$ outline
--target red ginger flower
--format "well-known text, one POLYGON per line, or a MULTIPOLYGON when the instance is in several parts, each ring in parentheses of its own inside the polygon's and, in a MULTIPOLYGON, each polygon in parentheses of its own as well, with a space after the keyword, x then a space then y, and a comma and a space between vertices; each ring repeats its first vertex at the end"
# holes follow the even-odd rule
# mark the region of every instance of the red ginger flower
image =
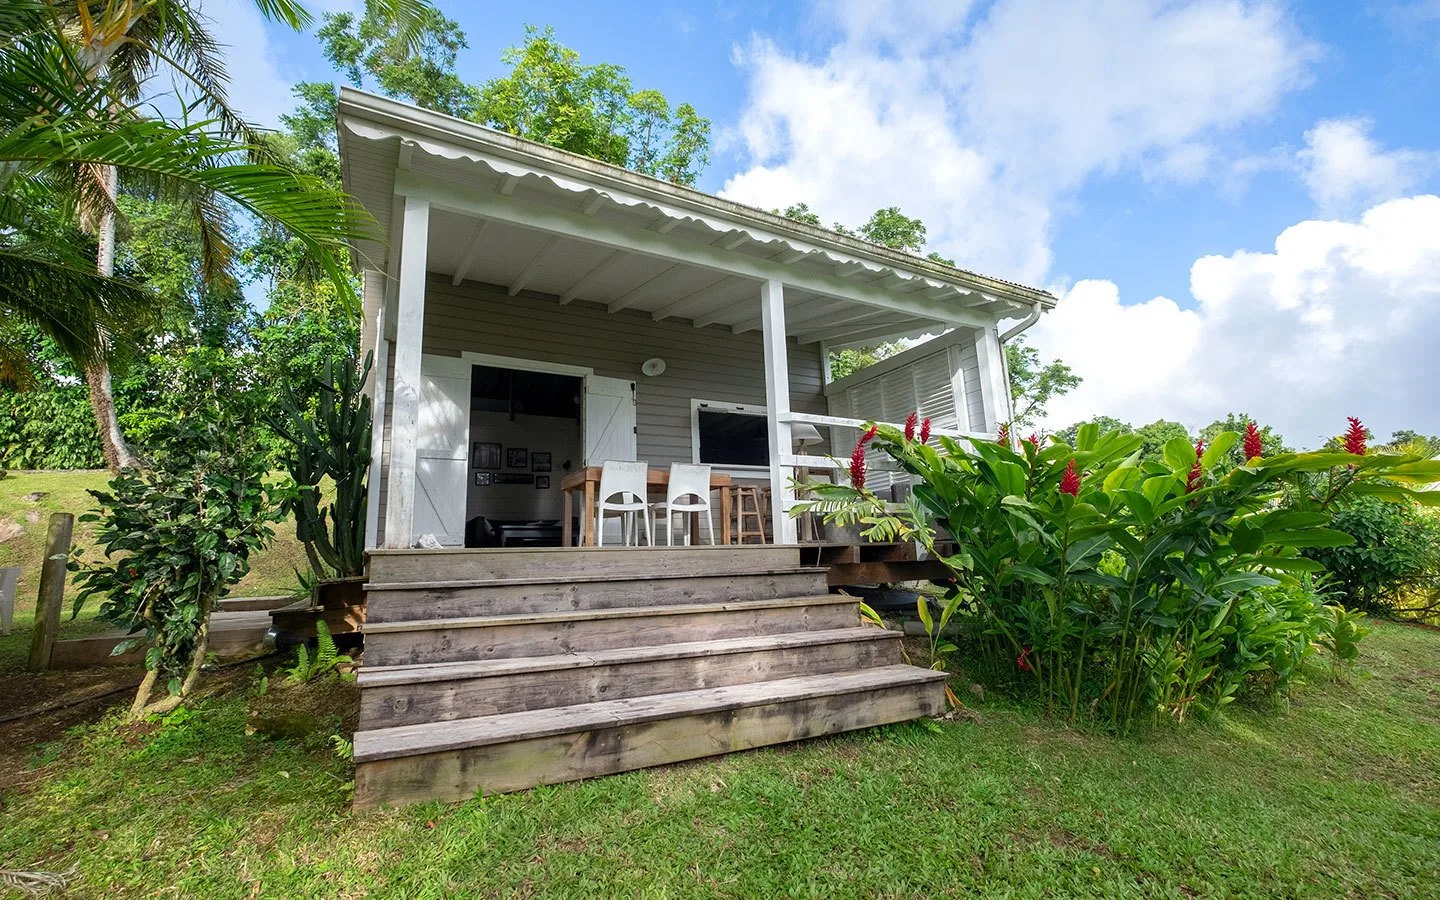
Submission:
POLYGON ((1032 431, 1032 434, 1026 438, 1024 440, 1030 444, 1032 448, 1038 451, 1039 449, 1039 444, 1038 435, 1032 431))
POLYGON ((1202 457, 1205 449, 1204 439, 1197 441, 1195 448, 1196 454, 1195 461, 1190 470, 1187 478, 1186 489, 1187 494, 1196 490, 1201 486, 1203 479, 1202 457))
POLYGON ((1062 494, 1067 494, 1073 497, 1077 496, 1082 481, 1073 457, 1069 462, 1062 478, 1059 489, 1062 494))
POLYGON ((904 427, 904 439, 908 443, 914 440, 916 428, 918 421, 918 412, 912 411, 906 419, 904 427))
POLYGON ((857 490, 863 490, 865 483, 866 444, 875 437, 879 427, 873 424, 867 431, 862 434, 852 452, 850 460, 850 474, 853 487, 857 490))
POLYGON ((1005 423, 1000 425, 997 435, 997 444, 1004 446, 1010 445, 1010 437, 1009 424, 1005 423))
POLYGON ((919 439, 922 444, 928 443, 928 441, 931 431, 931 420, 928 418, 924 418, 921 424, 919 439))
POLYGON ((1017 658, 1017 665, 1020 670, 1026 672, 1033 671, 1033 667, 1029 661, 1028 658, 1033 648, 1026 646, 1022 651, 1017 658))
POLYGON ((1263 446, 1261 433, 1253 421, 1247 421, 1243 443, 1245 458, 1247 463, 1262 456, 1263 452, 1263 446))
POLYGON ((1344 446, 1345 452, 1363 457, 1366 453, 1366 431, 1359 418, 1351 416, 1347 418, 1349 425, 1344 438, 1344 446))

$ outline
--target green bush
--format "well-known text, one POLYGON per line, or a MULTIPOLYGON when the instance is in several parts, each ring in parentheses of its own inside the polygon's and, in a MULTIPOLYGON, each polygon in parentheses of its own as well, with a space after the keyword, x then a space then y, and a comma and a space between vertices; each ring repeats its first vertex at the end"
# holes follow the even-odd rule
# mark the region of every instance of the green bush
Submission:
MULTIPOLYGON (((1024 441, 1019 447, 939 438, 938 449, 890 426, 872 427, 853 458, 852 485, 815 485, 816 500, 798 505, 842 524, 863 524, 870 539, 921 541, 951 570, 956 596, 976 614, 994 662, 1005 661, 1048 706, 1072 721, 1088 715, 1119 731, 1150 715, 1183 719, 1193 708, 1215 708, 1232 701, 1242 689, 1280 690, 1293 679, 1334 612, 1326 612, 1308 576, 1322 568, 1298 550, 1349 545, 1353 538, 1329 527, 1329 505, 1362 494, 1402 500, 1425 496, 1404 486, 1440 478, 1440 462, 1398 455, 1286 454, 1231 468, 1225 458, 1240 436, 1224 431, 1205 447, 1178 436, 1148 456, 1140 434, 1103 433, 1093 424, 1079 427, 1074 446, 1057 441, 1043 448, 1024 441), (896 515, 863 486, 863 452, 868 439, 919 480, 907 514, 896 515), (1285 488, 1323 472, 1327 488, 1321 501, 1299 500, 1300 509, 1276 505, 1285 488), (952 553, 937 545, 937 525, 956 546, 952 553)), ((1347 652, 1360 635, 1352 629, 1336 652, 1347 652)))
MULTIPOLYGON (((276 513, 263 482, 269 468, 266 456, 256 447, 250 429, 218 382, 213 382, 209 400, 181 413, 157 431, 146 469, 123 469, 105 491, 91 491, 100 508, 79 518, 96 523, 95 538, 105 559, 86 563, 78 557, 70 564, 80 587, 74 606, 76 614, 92 597, 100 600, 100 617, 135 635, 115 649, 118 654, 145 645, 146 674, 131 709, 132 717, 173 708, 193 687, 206 653, 210 616, 224 592, 248 573, 250 556, 269 542, 276 513), (170 697, 151 703, 149 699, 157 683, 166 685, 170 697)), ((192 388, 205 379, 197 370, 192 388)))
POLYGON ((104 460, 85 386, 71 384, 52 388, 20 391, 0 387, 0 468, 23 469, 88 469, 104 467, 104 460))
POLYGON ((1373 612, 1393 613, 1409 587, 1430 583, 1440 572, 1440 520, 1418 505, 1386 502, 1372 497, 1360 497, 1336 510, 1329 525, 1354 539, 1350 545, 1306 550, 1306 555, 1323 565, 1348 603, 1373 612))

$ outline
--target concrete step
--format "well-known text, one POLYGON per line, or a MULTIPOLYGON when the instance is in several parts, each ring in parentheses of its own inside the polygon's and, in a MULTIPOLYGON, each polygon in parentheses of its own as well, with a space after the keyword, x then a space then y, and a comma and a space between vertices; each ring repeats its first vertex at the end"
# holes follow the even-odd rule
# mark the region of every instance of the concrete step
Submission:
POLYGON ((481 581, 510 578, 546 578, 556 581, 602 572, 612 575, 639 574, 668 571, 683 571, 692 575, 722 575, 800 567, 799 547, 721 546, 666 547, 465 549, 426 550, 380 549, 369 552, 369 579, 374 585, 436 580, 481 581))
POLYGON ((859 624, 858 601, 851 596, 827 595, 749 601, 570 611, 537 614, 434 619, 365 624, 365 666, 392 666, 541 656, 692 641, 852 627, 859 624))
POLYGON ((513 577, 483 581, 435 581, 404 583, 371 583, 367 585, 367 622, 388 622, 440 618, 543 613, 587 609, 601 609, 748 600, 827 593, 828 587, 824 568, 787 568, 718 575, 697 575, 678 565, 669 569, 651 572, 616 574, 601 569, 557 580, 551 575, 513 577))
POLYGON ((540 784, 564 782, 938 714, 945 709, 945 674, 898 664, 839 674, 824 674, 449 721, 357 732, 355 740, 356 784, 354 805, 361 809, 426 800, 462 800, 476 794, 521 790, 540 784))
POLYGON ((665 693, 679 686, 698 689, 873 668, 900 663, 900 634, 872 627, 849 628, 623 648, 550 656, 378 668, 367 665, 358 677, 361 690, 360 730, 364 730, 495 715, 665 693))

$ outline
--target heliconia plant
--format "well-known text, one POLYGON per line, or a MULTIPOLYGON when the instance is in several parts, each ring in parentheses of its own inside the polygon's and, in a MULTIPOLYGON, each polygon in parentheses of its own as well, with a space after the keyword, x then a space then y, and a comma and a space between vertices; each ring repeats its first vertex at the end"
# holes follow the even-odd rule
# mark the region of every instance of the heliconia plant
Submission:
POLYGON ((1307 584, 1320 565, 1300 555, 1300 549, 1348 545, 1352 537, 1328 527, 1331 510, 1358 495, 1440 506, 1440 493, 1419 489, 1440 479, 1440 462, 1415 455, 1318 452, 1255 456, 1235 467, 1228 456, 1243 436, 1226 431, 1197 446, 1182 436, 1167 443, 1158 457, 1141 455, 1141 436, 1080 427, 1074 442, 1024 443, 1018 448, 940 436, 936 446, 910 440, 895 426, 871 426, 860 443, 886 454, 915 479, 909 507, 899 514, 859 483, 813 485, 812 498, 795 506, 794 513, 814 512, 841 526, 858 525, 869 540, 917 541, 946 566, 955 583, 952 595, 977 635, 975 647, 1015 673, 1055 711, 1073 722, 1084 716, 1122 732, 1144 715, 1183 717, 1193 708, 1221 707, 1263 669, 1274 684, 1292 677, 1330 614, 1307 584), (1288 635, 1272 658, 1258 658, 1251 642, 1260 627, 1288 635))

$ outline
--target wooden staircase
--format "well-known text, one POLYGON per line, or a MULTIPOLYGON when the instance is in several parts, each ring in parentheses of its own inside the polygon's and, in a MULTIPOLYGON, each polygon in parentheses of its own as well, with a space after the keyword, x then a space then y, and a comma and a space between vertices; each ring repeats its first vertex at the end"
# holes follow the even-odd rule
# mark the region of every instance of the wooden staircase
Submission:
POLYGON ((944 674, 901 664, 898 634, 861 624, 855 598, 827 593, 825 568, 802 568, 797 548, 745 547, 374 551, 370 558, 359 728, 355 738, 356 808, 511 791, 933 715, 944 711, 944 674))

